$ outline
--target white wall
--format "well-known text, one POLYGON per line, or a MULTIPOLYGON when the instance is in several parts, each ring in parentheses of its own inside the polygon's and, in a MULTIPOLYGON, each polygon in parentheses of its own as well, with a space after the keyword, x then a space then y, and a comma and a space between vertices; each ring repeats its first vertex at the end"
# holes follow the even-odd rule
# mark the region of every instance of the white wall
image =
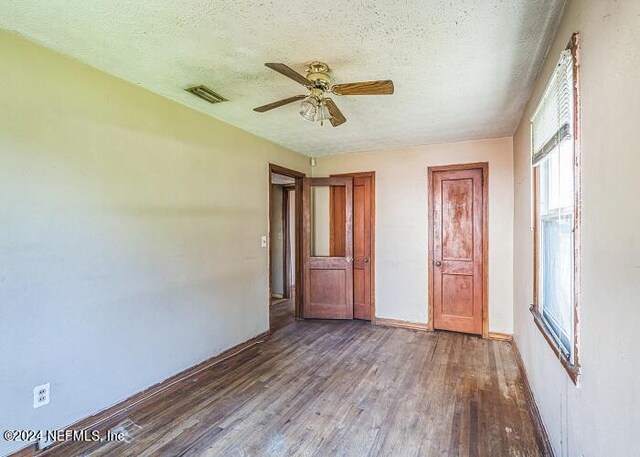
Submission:
MULTIPOLYGON (((0 33, 0 421, 0 429, 59 429, 268 329, 268 254, 260 245, 260 235, 267 234, 269 161, 308 173, 309 159, 11 35, 0 33), (43 382, 51 382, 51 405, 32 409, 32 388, 43 382)), ((0 441, 0 455, 25 445, 0 441)))
POLYGON ((638 456, 637 436, 640 429, 640 361, 638 324, 640 320, 640 153, 638 138, 640 105, 640 0, 570 0, 567 5, 556 37, 514 139, 515 162, 514 299, 515 340, 522 354, 535 397, 557 454, 563 456, 638 456), (573 32, 581 33, 582 181, 583 205, 582 218, 582 298, 580 318, 582 381, 579 389, 574 386, 532 321, 528 308, 532 300, 532 234, 530 230, 530 189, 529 120, 557 60, 573 32))
POLYGON ((319 157, 313 171, 313 176, 325 176, 336 173, 376 171, 376 230, 375 234, 376 264, 376 316, 420 323, 427 323, 427 261, 428 253, 427 168, 431 166, 460 163, 489 162, 489 327, 492 332, 512 333, 512 306, 513 292, 512 283, 513 187, 512 138, 500 138, 487 140, 414 147, 401 149, 319 157))

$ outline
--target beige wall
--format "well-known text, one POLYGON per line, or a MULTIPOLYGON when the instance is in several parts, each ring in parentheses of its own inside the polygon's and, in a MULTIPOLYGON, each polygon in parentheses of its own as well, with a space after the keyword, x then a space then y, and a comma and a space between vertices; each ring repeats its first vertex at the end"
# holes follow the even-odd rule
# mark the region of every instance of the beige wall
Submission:
POLYGON ((460 163, 489 162, 489 328, 495 332, 512 333, 512 259, 513 185, 512 138, 486 140, 323 157, 318 158, 313 171, 313 176, 326 176, 333 173, 376 171, 376 279, 376 313, 378 317, 397 319, 421 323, 427 323, 427 257, 428 253, 427 214, 427 168, 431 166, 460 163))
POLYGON ((583 0, 568 2, 559 30, 514 140, 515 160, 514 291, 515 339, 522 354, 530 382, 557 454, 561 456, 637 456, 637 436, 640 425, 640 389, 637 382, 640 372, 638 324, 640 320, 640 182, 640 156, 637 139, 640 114, 640 1, 583 0), (528 308, 532 300, 532 234, 530 230, 530 185, 529 120, 557 60, 573 32, 581 33, 582 181, 583 202, 582 241, 582 298, 580 320, 582 380, 580 388, 574 386, 533 323, 528 308))
MULTIPOLYGON (((268 255, 259 238, 268 231, 268 162, 272 162, 308 173, 308 159, 163 98, 20 39, 0 32, 0 347, 0 429, 59 429, 268 329, 268 255), (51 405, 32 409, 32 387, 51 381, 51 405)), ((21 447, 0 440, 0 455, 21 447)))

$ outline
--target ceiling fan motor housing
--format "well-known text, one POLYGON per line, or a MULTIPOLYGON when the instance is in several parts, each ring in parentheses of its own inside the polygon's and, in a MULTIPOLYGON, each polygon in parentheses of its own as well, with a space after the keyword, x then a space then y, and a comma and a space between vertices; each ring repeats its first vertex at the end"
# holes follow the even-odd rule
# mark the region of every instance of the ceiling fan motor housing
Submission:
POLYGON ((328 91, 331 86, 331 78, 329 74, 331 71, 329 67, 325 62, 315 61, 307 65, 306 71, 308 80, 312 81, 315 87, 324 91, 328 91))

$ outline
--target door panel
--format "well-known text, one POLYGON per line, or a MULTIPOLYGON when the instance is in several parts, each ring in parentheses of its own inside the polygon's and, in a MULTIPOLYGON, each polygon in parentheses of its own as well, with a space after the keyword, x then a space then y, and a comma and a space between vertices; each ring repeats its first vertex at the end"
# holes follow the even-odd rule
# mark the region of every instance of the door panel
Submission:
POLYGON ((473 317, 473 275, 448 274, 442 274, 442 296, 449 299, 443 300, 441 308, 443 315, 473 317))
POLYGON ((433 171, 431 183, 432 221, 433 226, 432 267, 432 297, 434 328, 482 335, 483 325, 483 203, 483 169, 474 168, 469 170, 433 171))
POLYGON ((473 183, 473 179, 461 179, 457 180, 442 180, 442 260, 461 261, 473 261, 473 251, 473 183))
POLYGON ((372 217, 372 176, 356 176, 354 180, 353 212, 354 216, 354 319, 371 320, 372 297, 373 293, 372 288, 371 239, 373 222, 372 217))
POLYGON ((339 178, 305 178, 303 188, 303 273, 304 277, 303 310, 304 318, 353 319, 353 240, 352 209, 353 187, 351 178, 339 178), (334 209, 332 205, 335 188, 340 188, 341 230, 335 230, 332 218, 334 209), (319 200, 322 195, 327 195, 326 203, 319 200), (343 236, 338 244, 336 236, 343 236), (321 210, 326 206, 327 210, 325 215, 321 210))

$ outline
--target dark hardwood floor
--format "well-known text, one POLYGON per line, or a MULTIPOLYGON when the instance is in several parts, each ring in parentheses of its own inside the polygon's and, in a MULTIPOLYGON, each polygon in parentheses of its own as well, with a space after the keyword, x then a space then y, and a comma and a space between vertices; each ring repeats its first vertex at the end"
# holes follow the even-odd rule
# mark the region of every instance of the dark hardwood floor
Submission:
POLYGON ((543 456, 540 438, 536 434, 513 349, 509 343, 444 332, 429 333, 395 328, 376 327, 364 322, 350 321, 298 321, 276 332, 272 338, 199 374, 188 383, 158 395, 153 401, 136 408, 129 416, 131 441, 127 443, 110 443, 91 448, 81 443, 59 447, 47 455, 140 456, 154 455, 173 456, 201 455, 218 456, 284 456, 288 455, 325 456, 543 456))

